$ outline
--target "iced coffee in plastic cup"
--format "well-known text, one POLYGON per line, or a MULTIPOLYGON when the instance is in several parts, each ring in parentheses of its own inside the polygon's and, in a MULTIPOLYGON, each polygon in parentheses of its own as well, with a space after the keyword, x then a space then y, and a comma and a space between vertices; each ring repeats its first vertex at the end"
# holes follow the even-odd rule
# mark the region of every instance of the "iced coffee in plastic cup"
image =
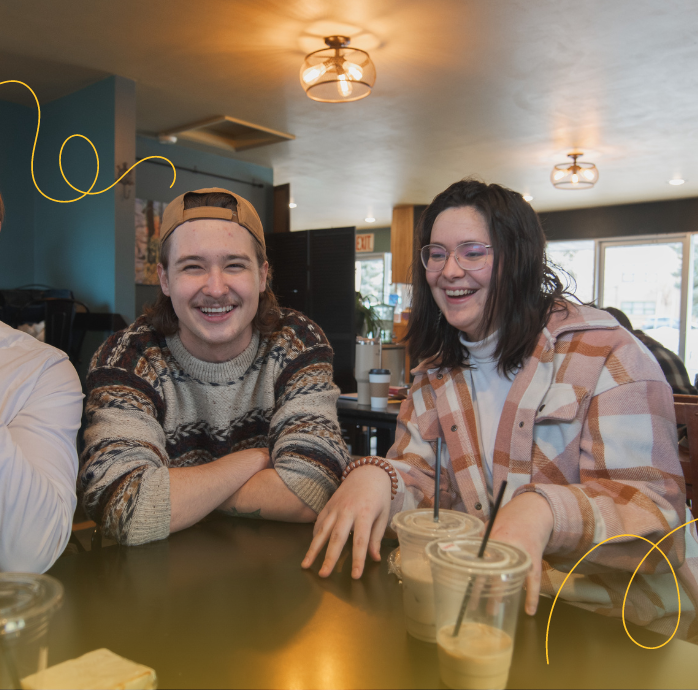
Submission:
POLYGON ((22 678, 46 670, 48 655, 47 635, 50 619, 62 602, 63 596, 63 587, 59 581, 49 576, 23 573, 0 573, 0 688, 20 688, 22 678))
POLYGON ((440 674, 442 681, 452 689, 502 689, 506 686, 513 650, 513 643, 522 587, 531 565, 530 556, 521 549, 493 540, 489 541, 482 559, 477 557, 481 542, 480 538, 432 541, 426 548, 434 579, 435 610, 440 674), (465 596, 466 606, 459 632, 454 636, 456 624, 465 596))
POLYGON ((405 617, 407 632, 421 641, 436 642, 433 581, 431 569, 425 553, 426 544, 434 540, 483 535, 485 525, 476 517, 460 512, 449 510, 440 510, 439 522, 434 522, 432 509, 417 509, 401 512, 395 515, 392 521, 392 527, 397 533, 400 544, 400 556, 405 617))

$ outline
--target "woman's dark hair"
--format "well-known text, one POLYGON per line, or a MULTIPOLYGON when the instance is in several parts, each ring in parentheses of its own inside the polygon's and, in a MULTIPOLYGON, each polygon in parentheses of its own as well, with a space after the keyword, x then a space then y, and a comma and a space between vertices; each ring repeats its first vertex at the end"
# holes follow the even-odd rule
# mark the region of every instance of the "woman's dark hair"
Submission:
POLYGON ((489 292, 484 308, 483 332, 488 333, 494 324, 498 329, 498 343, 494 355, 503 374, 514 373, 533 352, 541 332, 553 311, 568 310, 564 296, 569 293, 546 259, 544 234, 537 215, 520 194, 499 185, 467 179, 455 183, 436 196, 423 213, 417 226, 412 273, 413 292, 411 317, 407 334, 411 361, 416 362, 436 357, 443 368, 466 366, 468 354, 460 341, 461 332, 446 321, 433 298, 420 257, 420 249, 429 243, 434 222, 441 212, 452 208, 471 207, 480 213, 488 228, 493 254, 493 266, 489 292))
MULTIPOLYGON (((280 311, 278 303, 271 286, 272 276, 272 270, 269 266, 265 290, 260 294, 258 308, 252 323, 253 327, 264 336, 270 335, 275 329, 280 317, 280 311)), ((160 288, 155 303, 145 306, 144 313, 150 325, 161 334, 166 336, 173 335, 178 331, 179 325, 178 318, 174 310, 170 297, 165 295, 160 288)), ((184 210, 203 206, 235 209, 237 203, 234 197, 221 192, 214 192, 205 194, 188 193, 184 199, 184 210)), ((169 265, 169 251, 171 234, 165 241, 161 250, 160 261, 166 271, 169 265)), ((257 262, 260 267, 267 261, 266 253, 264 247, 253 237, 257 262)))

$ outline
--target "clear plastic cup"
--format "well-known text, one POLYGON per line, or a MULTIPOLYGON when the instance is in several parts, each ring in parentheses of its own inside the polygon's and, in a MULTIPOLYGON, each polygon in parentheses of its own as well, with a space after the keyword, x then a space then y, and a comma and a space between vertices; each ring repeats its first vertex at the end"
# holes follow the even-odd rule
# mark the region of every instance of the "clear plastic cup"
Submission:
POLYGON ((63 585, 51 576, 23 573, 0 573, 0 688, 21 688, 21 679, 46 669, 48 656, 47 636, 50 619, 63 601, 63 585))
POLYGON ((436 632, 432 573, 425 551, 426 544, 434 540, 483 535, 485 525, 477 518, 462 512, 440 509, 439 522, 434 522, 432 509, 415 509, 401 512, 395 515, 392 521, 392 527, 397 533, 400 544, 400 558, 406 628, 409 634, 423 641, 436 642, 436 632))
POLYGON ((530 556, 519 548, 493 540, 489 541, 482 559, 477 558, 481 539, 435 540, 425 548, 433 572, 439 666, 441 679, 448 687, 458 689, 502 689, 506 686, 513 650, 513 643, 522 587, 531 565, 530 556), (463 600, 468 597, 459 635, 453 635, 463 600))

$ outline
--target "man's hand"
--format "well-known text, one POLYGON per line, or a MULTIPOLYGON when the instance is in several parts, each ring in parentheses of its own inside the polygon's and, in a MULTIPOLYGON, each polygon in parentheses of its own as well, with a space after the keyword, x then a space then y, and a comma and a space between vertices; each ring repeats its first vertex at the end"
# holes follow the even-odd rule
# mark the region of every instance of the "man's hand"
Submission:
POLYGON ((526 594, 525 609, 527 614, 534 615, 537 609, 540 589, 543 553, 552 533, 554 525, 554 517, 547 500, 542 496, 533 492, 527 492, 517 496, 500 508, 490 534, 491 538, 511 544, 524 550, 531 556, 532 566, 526 580, 526 594))
POLYGON ((374 561, 380 561, 380 544, 387 525, 390 510, 391 494, 391 481, 387 471, 372 465, 364 465, 353 470, 334 494, 318 516, 314 530, 314 536, 308 551, 302 563, 302 568, 310 568, 322 547, 328 543, 324 561, 319 573, 322 578, 330 575, 351 532, 353 530, 353 550, 352 577, 356 579, 362 576, 367 550, 374 561))

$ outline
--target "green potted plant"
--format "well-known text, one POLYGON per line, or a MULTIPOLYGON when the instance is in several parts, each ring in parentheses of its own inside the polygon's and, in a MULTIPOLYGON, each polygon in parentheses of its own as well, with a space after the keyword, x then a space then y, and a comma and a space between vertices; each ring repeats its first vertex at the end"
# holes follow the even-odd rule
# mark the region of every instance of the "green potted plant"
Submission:
POLYGON ((362 296, 360 292, 356 291, 355 328, 358 336, 374 338, 380 336, 381 328, 381 324, 379 316, 368 300, 362 296))

